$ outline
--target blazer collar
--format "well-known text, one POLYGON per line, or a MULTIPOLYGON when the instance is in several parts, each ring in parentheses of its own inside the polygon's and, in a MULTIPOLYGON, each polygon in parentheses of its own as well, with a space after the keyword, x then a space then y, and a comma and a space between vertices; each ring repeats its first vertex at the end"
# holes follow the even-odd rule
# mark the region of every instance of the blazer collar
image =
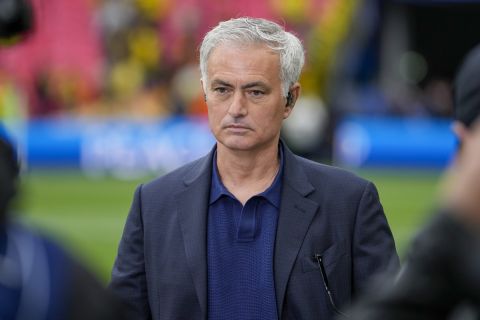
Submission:
POLYGON ((277 308, 279 319, 281 319, 286 290, 291 271, 295 262, 304 239, 310 225, 319 207, 318 203, 306 197, 315 190, 308 178, 299 159, 284 145, 285 166, 281 205, 277 228, 274 257, 274 271, 277 308))
POLYGON ((175 198, 177 204, 180 227, 182 232, 187 262, 193 279, 195 289, 201 309, 203 312, 203 318, 207 319, 207 251, 206 247, 207 231, 207 223, 208 203, 211 179, 211 165, 216 146, 213 147, 209 154, 195 162, 192 169, 185 175, 184 180, 185 189, 176 194, 175 198))
POLYGON ((285 144, 282 139, 280 142, 283 146, 284 156, 285 161, 284 168, 285 171, 284 182, 288 184, 296 191, 303 196, 306 196, 315 190, 313 186, 310 182, 302 166, 296 156, 285 144))

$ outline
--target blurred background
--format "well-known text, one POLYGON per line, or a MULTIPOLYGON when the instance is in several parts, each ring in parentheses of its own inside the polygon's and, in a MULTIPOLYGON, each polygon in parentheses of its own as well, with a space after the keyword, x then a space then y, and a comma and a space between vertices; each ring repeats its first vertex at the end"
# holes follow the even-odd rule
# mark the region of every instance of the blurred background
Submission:
POLYGON ((16 208, 21 219, 44 230, 71 250, 107 283, 130 203, 137 185, 207 153, 215 143, 206 122, 206 107, 199 82, 198 48, 203 35, 220 21, 234 17, 251 16, 272 19, 298 35, 305 45, 307 58, 301 81, 302 96, 284 127, 283 138, 294 151, 315 160, 347 168, 375 182, 401 254, 434 203, 437 182, 441 172, 451 161, 456 148, 456 141, 450 129, 452 110, 452 84, 456 70, 467 51, 480 41, 480 1, 442 0, 248 0, 238 1, 214 0, 0 0, 0 18, 32 25, 27 33, 0 41, 0 119, 17 146, 22 162, 22 196, 16 208))

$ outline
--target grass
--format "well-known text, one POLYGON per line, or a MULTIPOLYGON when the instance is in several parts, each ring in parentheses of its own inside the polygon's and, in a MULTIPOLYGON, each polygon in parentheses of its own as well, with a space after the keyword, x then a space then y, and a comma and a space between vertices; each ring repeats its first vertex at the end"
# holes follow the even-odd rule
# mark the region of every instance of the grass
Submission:
POLYGON ((433 211, 438 184, 440 176, 438 172, 424 171, 375 171, 373 172, 360 172, 360 175, 374 182, 377 187, 383 207, 393 233, 399 254, 403 258, 408 248, 411 239, 433 211))
POLYGON ((21 210, 28 222, 38 227, 57 240, 84 262, 106 283, 109 279, 118 244, 135 188, 141 181, 123 181, 110 178, 92 179, 75 172, 62 173, 41 172, 24 176, 23 198, 21 210))
MULTIPOLYGON (((88 178, 77 172, 54 172, 42 171, 28 174, 24 176, 20 211, 27 222, 39 228, 58 241, 88 266, 104 283, 108 281, 122 231, 135 188, 142 180, 125 181, 108 178, 88 178)), ((376 184, 400 254, 403 255, 412 236, 428 215, 433 204, 438 174, 429 172, 387 171, 361 171, 360 175, 371 180, 376 184)))

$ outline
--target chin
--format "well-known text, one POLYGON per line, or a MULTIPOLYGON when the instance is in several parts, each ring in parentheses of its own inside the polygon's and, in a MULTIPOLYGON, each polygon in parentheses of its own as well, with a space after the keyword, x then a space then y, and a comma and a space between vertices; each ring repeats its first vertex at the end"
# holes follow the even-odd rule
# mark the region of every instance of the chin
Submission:
POLYGON ((256 139, 252 139, 251 137, 244 137, 239 136, 235 137, 229 137, 222 139, 218 139, 216 140, 226 148, 233 151, 251 151, 256 150, 267 149, 274 143, 278 144, 278 142, 260 140, 256 139))
POLYGON ((229 137, 222 139, 218 139, 219 143, 220 143, 225 147, 232 150, 241 151, 245 151, 253 149, 257 144, 253 141, 252 140, 245 137, 239 136, 235 137, 229 137))
POLYGON ((240 151, 246 151, 250 150, 254 148, 255 147, 251 145, 246 143, 230 143, 226 142, 228 143, 222 143, 225 147, 231 150, 240 151))

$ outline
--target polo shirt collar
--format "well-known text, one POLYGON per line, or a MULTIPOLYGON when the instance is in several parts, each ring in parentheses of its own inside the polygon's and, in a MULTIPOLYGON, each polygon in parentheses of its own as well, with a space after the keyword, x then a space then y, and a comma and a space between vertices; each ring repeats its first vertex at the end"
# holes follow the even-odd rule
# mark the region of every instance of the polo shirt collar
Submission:
MULTIPOLYGON (((280 166, 275 178, 271 185, 264 191, 256 196, 264 198, 277 208, 281 207, 280 206, 281 196, 281 190, 284 164, 283 147, 282 143, 279 143, 279 154, 280 166)), ((210 194, 209 204, 211 205, 221 197, 223 196, 227 196, 231 198, 236 199, 234 195, 230 193, 221 180, 218 172, 217 163, 217 152, 215 149, 212 164, 212 180, 210 194)))

